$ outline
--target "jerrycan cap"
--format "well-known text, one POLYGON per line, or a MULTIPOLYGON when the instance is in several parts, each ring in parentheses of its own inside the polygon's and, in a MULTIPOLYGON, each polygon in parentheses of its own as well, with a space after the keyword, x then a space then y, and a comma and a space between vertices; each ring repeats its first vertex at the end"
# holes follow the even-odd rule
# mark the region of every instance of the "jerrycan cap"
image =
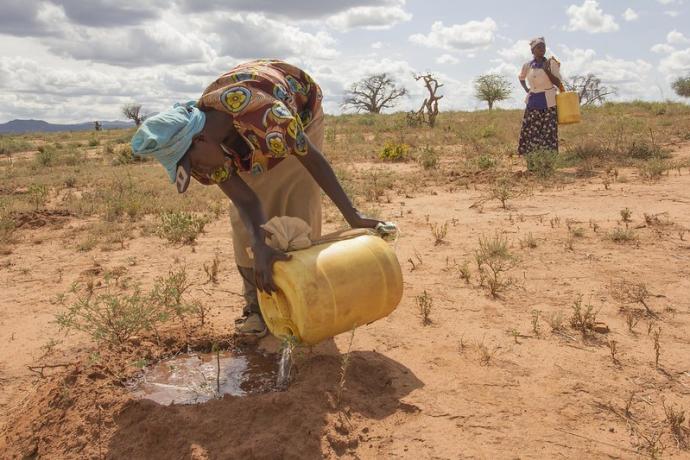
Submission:
POLYGON ((375 228, 376 232, 385 240, 388 241, 397 239, 398 233, 398 228, 396 224, 392 222, 382 222, 377 224, 375 228))

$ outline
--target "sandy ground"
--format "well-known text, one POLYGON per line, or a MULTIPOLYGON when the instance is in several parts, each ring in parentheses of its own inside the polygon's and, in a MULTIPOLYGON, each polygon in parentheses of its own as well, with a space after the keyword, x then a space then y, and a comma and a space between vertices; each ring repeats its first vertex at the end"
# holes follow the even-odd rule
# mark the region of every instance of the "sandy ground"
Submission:
MULTIPOLYGON (((54 322, 59 293, 67 292, 74 281, 123 266, 127 277, 147 285, 170 268, 177 255, 195 281, 194 296, 213 306, 213 336, 228 337, 241 308, 239 277, 234 269, 227 216, 209 225, 194 247, 174 247, 156 237, 141 237, 128 241, 123 250, 76 252, 69 228, 82 224, 66 216, 56 216, 37 228, 21 228, 20 242, 11 254, 0 256, 0 342, 4 347, 0 359, 0 449, 6 457, 75 458, 314 458, 344 456, 354 458, 633 458, 652 455, 668 458, 690 458, 690 452, 679 447, 688 421, 675 437, 663 407, 690 410, 690 230, 690 186, 690 171, 680 173, 673 171, 656 183, 644 183, 631 171, 622 171, 629 181, 612 183, 605 191, 601 178, 583 179, 555 188, 535 189, 532 195, 510 200, 507 211, 495 201, 471 208, 483 195, 481 190, 440 186, 381 204, 383 218, 398 222, 402 232, 396 247, 406 281, 404 299, 393 315, 356 331, 341 405, 332 402, 340 378, 341 352, 347 348, 349 337, 341 336, 299 356, 296 379, 288 391, 241 398, 227 397, 203 405, 163 407, 147 401, 130 401, 123 388, 114 388, 106 371, 90 371, 83 358, 66 374, 59 368, 43 379, 26 368, 37 362, 59 364, 90 352, 88 341, 78 334, 64 335, 54 322), (518 261, 508 274, 515 283, 498 298, 492 298, 480 284, 474 257, 480 235, 505 234, 518 261), (610 331, 585 337, 568 325, 573 303, 580 295, 598 311, 597 317, 610 331), (639 304, 623 306, 611 296, 610 285, 620 279, 646 284, 652 316, 639 304), (621 224, 620 209, 632 210, 631 227, 638 241, 617 244, 606 235, 621 224), (205 276, 201 266, 218 252, 223 260, 219 285, 202 285, 205 276), (432 297, 431 325, 423 326, 415 299, 425 291, 432 297), (448 222, 446 241, 436 245, 428 224, 448 222), (553 332, 546 319, 560 311, 563 315, 563 330, 553 332), (468 261, 472 275, 469 284, 459 276, 457 267, 468 261), (630 332, 621 306, 634 313, 639 322, 630 332), (660 327, 660 358, 656 367, 653 334, 660 327), (522 247, 529 232, 537 242, 534 248, 522 247), (658 215, 660 223, 646 223, 643 214, 658 215), (582 236, 573 237, 569 229, 582 228, 582 236), (532 311, 540 311, 535 332, 532 311), (617 347, 612 360, 611 342, 617 347)), ((133 344, 131 354, 145 348, 164 353, 151 344, 133 344)), ((260 346, 276 349, 276 340, 267 337, 260 346)), ((689 156, 690 148, 686 144, 675 156, 689 156)))

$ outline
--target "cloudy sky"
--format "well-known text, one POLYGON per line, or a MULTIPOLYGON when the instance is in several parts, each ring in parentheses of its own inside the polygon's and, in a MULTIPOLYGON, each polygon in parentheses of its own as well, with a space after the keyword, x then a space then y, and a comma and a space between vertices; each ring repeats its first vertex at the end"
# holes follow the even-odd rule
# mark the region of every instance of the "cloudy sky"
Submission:
POLYGON ((472 80, 481 73, 495 72, 507 75, 516 82, 513 98, 502 106, 517 107, 523 102, 516 80, 519 66, 530 57, 528 38, 544 34, 550 52, 560 59, 565 76, 593 72, 618 90, 617 100, 676 98, 668 83, 678 76, 690 74, 690 0, 558 0, 527 2, 508 0, 484 0, 477 2, 446 0, 176 0, 0 0, 0 123, 17 118, 35 118, 57 123, 121 119, 120 108, 126 102, 142 103, 146 111, 158 111, 177 101, 196 99, 210 81, 239 62, 262 57, 277 57, 295 63, 311 73, 324 89, 326 112, 339 113, 344 90, 355 80, 371 73, 389 72, 410 90, 410 96, 397 107, 405 110, 420 105, 424 89, 411 76, 416 72, 434 72, 444 84, 441 109, 473 110, 482 106, 472 98, 472 80))

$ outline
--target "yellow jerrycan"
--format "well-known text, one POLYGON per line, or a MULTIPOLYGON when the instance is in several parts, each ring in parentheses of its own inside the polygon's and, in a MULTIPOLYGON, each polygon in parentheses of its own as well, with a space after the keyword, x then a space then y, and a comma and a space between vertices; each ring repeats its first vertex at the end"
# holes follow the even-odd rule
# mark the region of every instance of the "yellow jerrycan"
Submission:
POLYGON ((579 98, 578 94, 575 92, 561 92, 556 95, 556 103, 558 119, 558 123, 564 125, 578 123, 581 121, 579 98))
POLYGON ((372 232, 359 232, 359 236, 318 243, 305 249, 292 252, 290 261, 279 261, 274 264, 273 275, 278 291, 270 295, 259 291, 259 301, 261 312, 271 333, 278 338, 292 337, 299 343, 310 345, 385 317, 395 309, 402 298, 403 286, 401 269, 393 248, 383 239, 372 232))

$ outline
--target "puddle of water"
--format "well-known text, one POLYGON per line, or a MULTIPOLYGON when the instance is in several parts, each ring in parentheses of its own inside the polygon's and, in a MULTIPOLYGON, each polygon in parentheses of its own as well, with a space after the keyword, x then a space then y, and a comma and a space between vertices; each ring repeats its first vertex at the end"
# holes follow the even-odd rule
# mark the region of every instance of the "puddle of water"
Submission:
POLYGON ((263 354, 257 351, 232 350, 215 353, 193 353, 180 355, 145 368, 141 380, 133 387, 133 393, 136 399, 149 399, 163 405, 201 403, 224 395, 243 396, 271 391, 277 389, 277 356, 273 354, 263 354))

